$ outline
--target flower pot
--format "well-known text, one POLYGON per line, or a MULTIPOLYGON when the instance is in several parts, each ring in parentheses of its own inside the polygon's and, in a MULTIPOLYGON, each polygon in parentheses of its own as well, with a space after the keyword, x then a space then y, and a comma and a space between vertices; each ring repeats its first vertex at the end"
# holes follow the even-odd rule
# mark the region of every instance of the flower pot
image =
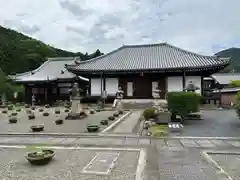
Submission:
POLYGON ((114 119, 115 121, 115 117, 113 116, 109 116, 108 119, 109 120, 113 121, 114 119))
POLYGON ((33 132, 40 132, 44 130, 44 125, 33 125, 29 128, 31 128, 33 132))
POLYGON ((44 116, 49 116, 49 113, 48 112, 44 112, 43 115, 44 116))
POLYGON ((9 122, 10 124, 17 123, 17 117, 13 117, 15 116, 9 118, 9 122))
POLYGON ((113 115, 114 117, 118 117, 120 115, 118 113, 114 113, 113 115))
POLYGON ((108 120, 101 120, 100 123, 102 125, 108 125, 108 120))
POLYGON ((60 110, 55 110, 55 114, 60 114, 60 110))
POLYGON ((99 126, 97 125, 88 125, 87 128, 88 132, 97 132, 99 130, 99 126))
POLYGON ((96 112, 94 110, 89 110, 91 111, 88 113, 93 114, 96 112))
POLYGON ((55 122, 56 125, 60 125, 63 124, 63 120, 61 119, 57 119, 55 122))
POLYGON ((119 110, 118 113, 120 115, 121 115, 125 112, 123 110, 119 110))
POLYGON ((39 152, 30 152, 25 155, 25 158, 33 165, 45 165, 49 163, 55 155, 55 152, 52 150, 43 150, 39 152))
POLYGON ((33 114, 29 114, 28 117, 29 120, 35 119, 35 115, 33 114))

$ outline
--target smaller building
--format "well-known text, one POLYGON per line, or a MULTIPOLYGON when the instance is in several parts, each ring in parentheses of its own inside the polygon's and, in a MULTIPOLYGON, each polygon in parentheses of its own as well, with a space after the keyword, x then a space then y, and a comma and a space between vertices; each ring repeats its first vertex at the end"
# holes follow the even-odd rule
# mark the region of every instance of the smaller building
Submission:
POLYGON ((222 105, 231 105, 231 104, 234 100, 236 94, 240 89, 240 87, 231 87, 228 85, 232 82, 230 81, 240 80, 240 73, 216 73, 208 77, 204 78, 204 83, 206 87, 205 91, 206 93, 209 89, 212 92, 211 97, 217 97, 215 98, 209 98, 213 100, 218 100, 218 98, 222 105))
POLYGON ((49 58, 38 68, 32 71, 9 76, 15 81, 15 82, 24 85, 25 89, 25 98, 26 103, 32 103, 32 95, 34 94, 37 103, 44 104, 51 104, 58 100, 69 100, 69 95, 68 91, 71 87, 73 82, 77 80, 79 83, 79 87, 81 87, 84 91, 86 87, 86 83, 88 82, 88 79, 80 76, 76 76, 76 75, 68 71, 65 67, 67 65, 73 65, 79 64, 80 58, 78 57, 59 57, 55 58, 49 58))

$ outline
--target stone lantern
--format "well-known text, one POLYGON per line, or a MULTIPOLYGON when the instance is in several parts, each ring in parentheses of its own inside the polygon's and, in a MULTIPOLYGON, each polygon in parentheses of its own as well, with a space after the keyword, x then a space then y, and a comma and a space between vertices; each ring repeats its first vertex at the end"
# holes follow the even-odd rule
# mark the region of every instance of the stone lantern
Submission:
POLYGON ((118 110, 121 110, 122 108, 122 102, 124 91, 123 91, 121 86, 119 86, 117 93, 116 91, 116 96, 113 104, 113 108, 116 107, 117 107, 118 110))
POLYGON ((184 89, 188 92, 196 92, 194 91, 201 89, 195 85, 192 81, 189 81, 189 82, 186 88, 184 89))

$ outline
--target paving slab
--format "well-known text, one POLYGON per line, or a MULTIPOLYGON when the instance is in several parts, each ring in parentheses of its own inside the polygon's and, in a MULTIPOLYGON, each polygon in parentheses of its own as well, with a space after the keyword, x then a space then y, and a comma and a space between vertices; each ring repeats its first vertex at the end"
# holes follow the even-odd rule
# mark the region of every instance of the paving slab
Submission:
POLYGON ((169 139, 165 141, 167 142, 166 143, 168 147, 178 148, 182 148, 183 147, 181 143, 180 144, 180 140, 177 140, 169 139))
POLYGON ((136 138, 126 138, 124 142, 124 145, 137 145, 139 140, 136 138))
POLYGON ((126 133, 126 134, 134 132, 133 131, 133 130, 139 121, 139 119, 141 115, 142 111, 133 111, 132 114, 131 114, 122 122, 112 131, 115 133, 126 133))
POLYGON ((180 141, 184 147, 200 147, 194 140, 188 139, 184 139, 180 140, 180 141))
POLYGON ((216 146, 212 143, 210 142, 212 141, 206 140, 194 140, 203 148, 211 148, 216 146))
POLYGON ((135 180, 136 172, 138 165, 139 152, 125 151, 120 151, 86 150, 66 150, 56 149, 56 155, 52 161, 46 166, 39 167, 30 165, 24 157, 24 155, 30 150, 28 149, 1 148, 0 155, 0 171, 1 177, 5 180, 11 180, 15 179, 20 180, 36 179, 47 180, 69 180, 73 179, 90 180, 97 180, 101 179, 108 180, 114 180, 118 179, 125 180, 135 180), (100 177, 97 171, 105 171, 110 163, 112 167, 109 172, 109 174, 102 174, 100 177), (92 160, 99 153, 105 153, 105 155, 102 155, 97 158, 96 157, 94 163, 92 160), (87 170, 92 171, 92 173, 83 173, 84 167, 86 171, 87 170), (117 154, 117 160, 115 160, 116 156, 110 156, 110 154, 117 154), (92 165, 85 168, 91 161, 93 162, 92 165), (112 164, 114 160, 114 164, 112 164))
POLYGON ((228 140, 227 143, 235 147, 240 147, 240 141, 228 140))
POLYGON ((231 145, 227 143, 223 140, 211 140, 212 143, 218 147, 230 147, 231 145))
POLYGON ((150 139, 139 139, 138 144, 143 145, 150 145, 151 142, 150 139))

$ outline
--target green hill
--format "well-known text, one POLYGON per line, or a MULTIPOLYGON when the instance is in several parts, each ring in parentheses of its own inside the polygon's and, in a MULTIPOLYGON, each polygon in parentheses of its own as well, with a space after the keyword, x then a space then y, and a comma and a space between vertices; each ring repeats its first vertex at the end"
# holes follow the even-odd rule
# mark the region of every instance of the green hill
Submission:
POLYGON ((52 47, 47 45, 40 41, 27 36, 23 34, 10 29, 5 28, 0 25, 0 68, 7 74, 12 74, 17 73, 24 72, 35 69, 41 65, 46 59, 46 57, 63 57, 76 56, 80 56, 82 60, 90 59, 101 55, 102 53, 98 50, 91 54, 86 53, 84 54, 80 52, 76 53, 71 52, 52 47))
POLYGON ((229 57, 231 58, 230 65, 221 72, 229 72, 233 70, 236 72, 240 72, 240 48, 228 48, 230 49, 226 49, 219 52, 215 54, 216 56, 223 57, 229 57))

